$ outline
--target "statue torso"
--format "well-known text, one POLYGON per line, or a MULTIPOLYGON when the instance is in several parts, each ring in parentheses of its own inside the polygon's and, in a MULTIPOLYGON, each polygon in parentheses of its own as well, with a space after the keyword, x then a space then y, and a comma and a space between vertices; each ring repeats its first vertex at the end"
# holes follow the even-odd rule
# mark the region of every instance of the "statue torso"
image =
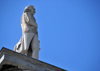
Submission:
MULTIPOLYGON (((27 17, 26 13, 23 13, 21 20, 22 31, 24 35, 24 33, 30 33, 28 32, 32 33, 36 33, 37 32, 37 28, 31 25, 30 24, 30 23, 28 23, 24 20, 27 20, 24 18, 28 18, 27 17)), ((31 23, 35 23, 36 23, 35 19, 32 15, 31 17, 32 18, 28 20, 32 20, 35 21, 31 23)))

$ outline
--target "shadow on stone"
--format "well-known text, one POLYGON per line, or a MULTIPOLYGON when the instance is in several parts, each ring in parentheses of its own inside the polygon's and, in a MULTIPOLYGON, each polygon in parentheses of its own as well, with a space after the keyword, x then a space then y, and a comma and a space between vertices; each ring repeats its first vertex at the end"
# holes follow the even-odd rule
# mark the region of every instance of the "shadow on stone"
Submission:
POLYGON ((1 71, 23 71, 23 70, 18 68, 17 66, 6 64, 2 65, 2 66, 0 70, 1 71))

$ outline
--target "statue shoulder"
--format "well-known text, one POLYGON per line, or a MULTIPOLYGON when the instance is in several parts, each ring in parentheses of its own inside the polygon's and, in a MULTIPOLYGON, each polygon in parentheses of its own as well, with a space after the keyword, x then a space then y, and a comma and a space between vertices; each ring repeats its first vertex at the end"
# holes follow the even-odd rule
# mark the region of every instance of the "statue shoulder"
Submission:
POLYGON ((29 22, 30 16, 26 11, 25 13, 23 13, 21 18, 21 22, 23 22, 23 21, 27 23, 29 22))

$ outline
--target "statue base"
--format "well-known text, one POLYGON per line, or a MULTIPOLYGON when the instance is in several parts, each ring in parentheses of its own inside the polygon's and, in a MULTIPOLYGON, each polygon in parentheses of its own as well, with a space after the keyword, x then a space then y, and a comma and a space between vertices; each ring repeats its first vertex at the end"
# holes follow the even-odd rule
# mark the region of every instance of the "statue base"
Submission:
POLYGON ((0 52, 0 71, 68 71, 55 66, 49 64, 41 61, 33 58, 20 53, 18 53, 16 52, 3 47, 0 52))

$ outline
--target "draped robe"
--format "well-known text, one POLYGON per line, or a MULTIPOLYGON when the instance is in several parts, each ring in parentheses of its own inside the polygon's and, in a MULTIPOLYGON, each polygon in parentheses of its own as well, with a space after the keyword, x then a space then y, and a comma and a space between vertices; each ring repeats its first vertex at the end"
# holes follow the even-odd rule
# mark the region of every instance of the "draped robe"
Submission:
POLYGON ((34 44, 33 43, 34 47, 34 49, 35 49, 39 51, 39 43, 38 36, 37 27, 38 29, 34 16, 33 18, 33 14, 32 16, 30 12, 26 12, 24 13, 23 14, 21 19, 21 23, 23 35, 20 40, 16 45, 14 49, 14 51, 25 54, 27 54, 27 51, 29 51, 29 54, 32 54, 32 51, 31 51, 33 47, 29 46, 32 45, 32 41, 34 44))

